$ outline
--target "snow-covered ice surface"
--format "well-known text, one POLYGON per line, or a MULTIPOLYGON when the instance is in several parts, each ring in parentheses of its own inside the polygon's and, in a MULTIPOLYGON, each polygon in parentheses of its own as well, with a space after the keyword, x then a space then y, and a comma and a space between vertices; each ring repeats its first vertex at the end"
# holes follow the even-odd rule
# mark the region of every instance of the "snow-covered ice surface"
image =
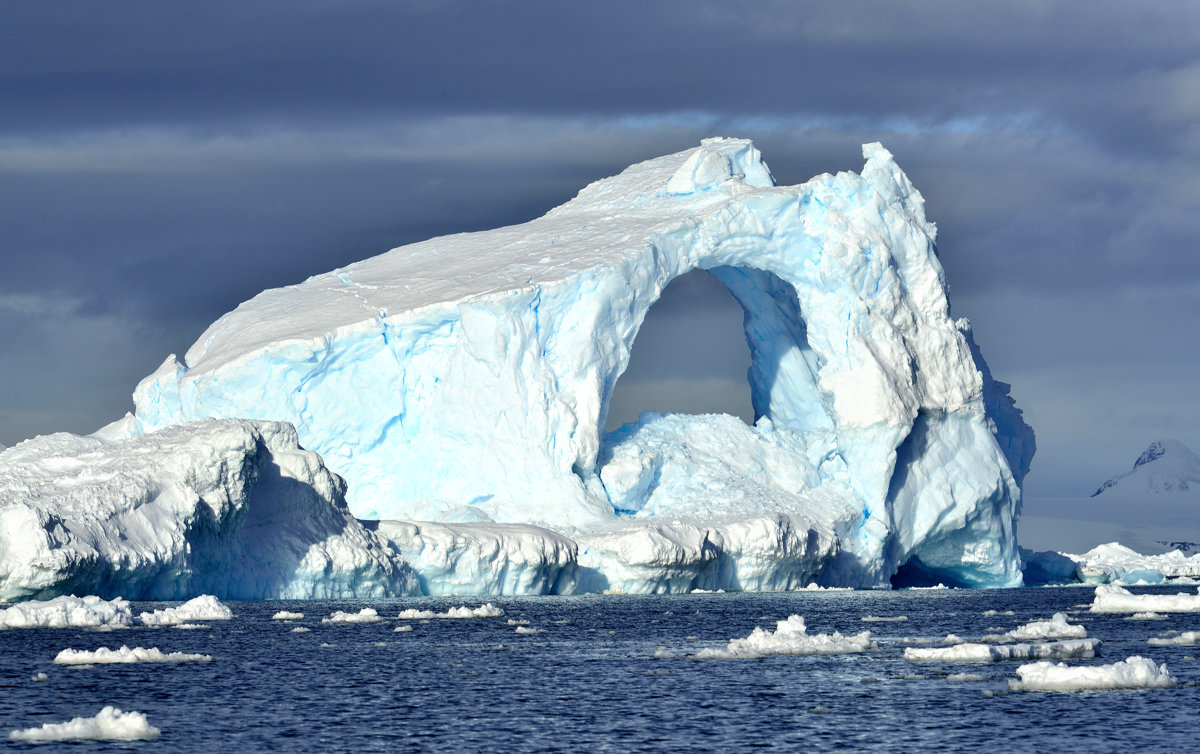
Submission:
POLYGON ((141 613, 138 620, 144 625, 151 626, 167 626, 184 624, 201 621, 230 620, 234 615, 229 607, 220 603, 218 599, 212 595, 200 595, 177 606, 141 613))
POLYGON ((383 620, 375 609, 371 608, 363 608, 357 612, 336 611, 326 618, 321 619, 323 624, 356 624, 377 623, 383 620))
MULTIPOLYGON (((156 747, 188 754, 216 751, 361 751, 376 744, 404 751, 614 749, 639 754, 671 749, 692 751, 811 750, 814 741, 831 751, 936 751, 995 752, 998 746, 1070 754, 1110 750, 1187 751, 1194 746, 1196 709, 1200 709, 1200 663, 1186 660, 1196 646, 1148 644, 1148 638, 1200 631, 1195 614, 1173 614, 1166 623, 1126 622, 1126 614, 1072 613, 1091 600, 1093 587, 1054 589, 891 591, 807 591, 764 593, 458 598, 379 600, 228 602, 234 616, 202 631, 160 630, 137 623, 114 634, 86 627, 4 632, 1 648, 0 738, 10 731, 91 716, 106 705, 143 712, 162 731, 156 747), (989 648, 1052 643, 1037 641, 998 644, 981 639, 994 626, 1015 629, 1063 612, 1084 620, 1090 639, 1100 640, 1099 657, 1066 659, 1071 667, 1100 667, 1139 654, 1171 669, 1177 688, 1078 697, 1011 693, 1007 687, 1021 661, 907 663, 905 647, 939 647, 948 633, 989 648), (725 649, 731 637, 748 638, 758 627, 775 635, 780 620, 803 615, 808 636, 871 629, 872 649, 844 654, 769 654, 740 662, 689 659, 704 648, 725 649), (52 663, 60 650, 124 646, 212 656, 213 662, 133 663, 81 671, 52 663), (438 614, 487 602, 504 611, 504 617, 472 620, 396 621, 396 612, 409 606, 438 614), (320 625, 321 617, 370 607, 387 620, 350 626, 320 625), (307 613, 303 624, 270 621, 280 611, 307 613), (863 623, 862 616, 901 616, 908 621, 863 623), (546 631, 518 636, 509 620, 546 631), (679 659, 656 659, 658 647, 679 659), (563 705, 563 698, 592 702, 563 705)), ((132 615, 177 605, 134 602, 132 615)), ((1169 593, 1171 587, 1132 587, 1134 593, 1169 593)))
POLYGON ((1100 642, 1095 639, 1074 639, 1062 641, 1012 644, 961 643, 946 647, 909 647, 904 649, 904 660, 914 663, 985 663, 1016 660, 1047 659, 1073 659, 1094 657, 1100 642))
POLYGON ((1200 612, 1200 587, 1196 594, 1178 593, 1148 593, 1136 594, 1127 589, 1114 585, 1102 585, 1096 587, 1090 611, 1094 613, 1140 613, 1144 612, 1167 613, 1200 612))
POLYGON ((1069 623, 1066 613, 1059 612, 1050 619, 1033 621, 1006 632, 996 638, 1001 641, 1015 641, 1087 638, 1087 632, 1083 625, 1069 623))
POLYGON ((181 599, 205 592, 229 599, 401 596, 418 592, 411 568, 354 520, 344 502, 345 483, 325 467, 318 455, 300 448, 294 429, 285 423, 230 420, 205 420, 126 439, 103 433, 86 437, 62 433, 30 439, 0 453, 0 600, 18 600, 74 593, 142 599, 181 599))
POLYGON ((118 597, 108 601, 93 595, 80 597, 66 595, 47 600, 30 600, 0 610, 0 628, 38 628, 91 627, 125 627, 130 625, 134 618, 128 601, 118 597))
POLYGON ((874 647, 870 632, 863 632, 847 637, 836 631, 831 634, 809 634, 803 618, 799 615, 792 615, 777 622, 774 632, 757 626, 748 637, 731 639, 724 648, 706 648, 693 655, 696 659, 752 659, 770 655, 812 655, 839 654, 863 652, 874 647))
POLYGON ((1042 661, 1017 668, 1019 679, 1008 682, 1010 689, 1017 691, 1052 691, 1061 692, 1153 688, 1168 688, 1176 686, 1177 682, 1165 665, 1156 665, 1153 660, 1138 655, 1114 664, 1095 666, 1069 666, 1065 664, 1042 661))
MULTIPOLYGON (((823 174, 799 186, 777 186, 753 144, 739 139, 707 139, 697 148, 644 162, 583 189, 575 199, 526 224, 409 245, 285 288, 265 291, 215 322, 181 359, 172 356, 134 390, 136 413, 104 430, 105 437, 146 436, 205 417, 282 419, 295 425, 300 441, 348 481, 350 510, 368 519, 535 525, 578 541, 581 580, 615 590, 650 592, 696 588, 779 589, 817 580, 826 585, 883 585, 901 565, 903 581, 989 586, 1017 585, 1021 578, 1013 526, 1035 441, 1003 383, 993 380, 964 320, 954 320, 923 199, 882 145, 865 145, 862 173, 823 174), (697 268, 712 271, 742 305, 752 360, 749 381, 757 422, 751 428, 730 417, 647 415, 609 435, 603 435, 609 402, 645 315, 670 281, 697 268), (646 537, 647 525, 680 529, 646 537)), ((555 592, 571 574, 570 545, 521 534, 522 544, 494 546, 494 537, 421 525, 402 533, 428 593, 503 594, 514 588, 555 592), (460 557, 464 576, 446 569, 460 557), (507 564, 513 568, 509 582, 497 574, 507 564)), ((383 590, 388 580, 377 574, 369 589, 383 590)), ((335 590, 309 578, 304 588, 335 590)))
POLYGON ((145 714, 136 711, 124 712, 112 706, 105 706, 96 716, 88 718, 78 717, 63 723, 46 723, 37 728, 29 728, 10 732, 9 739, 15 741, 43 742, 83 740, 149 740, 159 738, 161 731, 149 723, 145 714))
POLYGON ((211 655, 175 652, 164 653, 156 647, 147 648, 137 647, 131 648, 123 645, 115 650, 105 647, 94 650, 85 650, 65 649, 58 653, 53 660, 54 664, 71 665, 154 663, 207 662, 212 660, 211 655))

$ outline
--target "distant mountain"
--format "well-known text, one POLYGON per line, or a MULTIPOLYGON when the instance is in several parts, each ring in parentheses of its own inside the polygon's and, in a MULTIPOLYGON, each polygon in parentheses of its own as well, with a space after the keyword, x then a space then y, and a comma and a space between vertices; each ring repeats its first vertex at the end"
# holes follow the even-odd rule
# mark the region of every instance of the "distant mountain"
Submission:
POLYGON ((1110 490, 1116 489, 1123 493, 1200 493, 1200 457, 1178 440, 1161 440, 1152 443, 1135 462, 1131 471, 1113 477, 1100 486, 1090 497, 1096 497, 1110 490))

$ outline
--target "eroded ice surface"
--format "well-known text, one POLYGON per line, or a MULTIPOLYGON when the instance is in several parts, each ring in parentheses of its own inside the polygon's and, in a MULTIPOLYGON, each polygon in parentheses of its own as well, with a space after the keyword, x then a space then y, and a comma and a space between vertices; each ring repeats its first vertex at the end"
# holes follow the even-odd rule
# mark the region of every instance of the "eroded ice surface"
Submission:
MULTIPOLYGON (((136 415, 105 430, 112 436, 144 434, 204 417, 270 418, 294 423, 301 442, 347 480, 353 513, 377 520, 534 524, 578 541, 581 577, 629 591, 792 588, 801 577, 827 584, 882 585, 903 565, 905 580, 1008 587, 1021 581, 1013 524, 1035 443, 1003 384, 993 380, 964 320, 953 320, 922 197, 880 144, 866 145, 862 173, 823 174, 799 186, 777 187, 757 150, 744 139, 709 139, 698 148, 641 163, 585 188, 574 200, 526 224, 416 243, 285 288, 265 291, 215 322, 181 359, 171 357, 135 391, 136 415), (602 437, 611 396, 648 309, 671 280, 699 267, 711 271, 742 305, 752 360, 749 379, 757 423, 751 428, 726 418, 652 416, 602 437), (785 522, 792 534, 777 542, 775 524, 734 530, 739 521, 785 522), (646 523, 685 527, 669 532, 640 528, 646 523)), ((429 593, 477 587, 480 593, 559 589, 563 549, 539 561, 503 545, 493 555, 465 556, 462 582, 431 543, 429 526, 410 539, 429 593), (512 583, 501 583, 496 568, 515 564, 512 583)), ((361 595, 383 589, 380 577, 344 587, 361 595)), ((482 537, 466 547, 491 547, 482 537)))
POLYGON ((1100 642, 1095 639, 1074 639, 1054 642, 1024 643, 1005 645, 973 643, 963 643, 945 647, 909 647, 904 649, 904 660, 914 663, 985 663, 1016 660, 1047 659, 1072 659, 1093 657, 1100 642))
POLYGON ((54 434, 26 441, 0 453, 0 600, 13 600, 72 593, 144 599, 180 599, 206 592, 231 599, 396 596, 415 593, 418 587, 410 569, 353 518, 345 506, 343 481, 327 470, 318 456, 299 447, 294 428, 282 423, 236 420, 207 420, 126 439, 54 434))
POLYGON ((1178 684, 1165 665, 1157 665, 1148 658, 1134 655, 1121 662, 1108 665, 1069 666, 1065 664, 1043 661, 1017 667, 1017 672, 1020 680, 1013 680, 1008 683, 1011 690, 1030 691, 1052 691, 1065 692, 1076 691, 1174 687, 1178 684))

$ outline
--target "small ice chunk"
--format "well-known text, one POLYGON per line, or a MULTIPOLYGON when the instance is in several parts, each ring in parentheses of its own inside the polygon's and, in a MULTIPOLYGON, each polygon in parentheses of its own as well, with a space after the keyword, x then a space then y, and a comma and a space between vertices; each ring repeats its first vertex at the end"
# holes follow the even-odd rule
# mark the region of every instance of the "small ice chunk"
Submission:
POLYGON ((230 620, 233 616, 232 611, 226 606, 220 603, 214 595, 201 595, 175 607, 140 613, 140 619, 143 624, 149 626, 163 626, 200 621, 230 620))
POLYGON ((322 624, 355 624, 376 623, 383 620, 374 608, 363 608, 356 613, 351 613, 340 611, 336 611, 327 618, 322 619, 322 624))
POLYGON ((187 623, 183 623, 173 626, 174 629, 179 630, 198 630, 211 628, 207 624, 187 623))
POLYGON ((1013 610, 999 611, 993 609, 988 609, 981 614, 985 617, 1006 616, 1014 616, 1013 610))
POLYGON ((1124 618, 1124 620, 1167 620, 1168 616, 1154 612, 1138 612, 1124 618))
POLYGON ((1165 638, 1153 637, 1148 639, 1148 644, 1156 646, 1193 646, 1200 645, 1200 631, 1184 631, 1178 635, 1170 638, 1165 638))
POLYGON ((147 740, 157 738, 160 734, 160 730, 150 725, 144 713, 135 711, 125 712, 111 706, 106 706, 96 716, 89 718, 76 718, 64 723, 45 723, 41 727, 12 731, 9 735, 10 740, 36 742, 82 740, 147 740))
POLYGON ((832 634, 808 634, 803 618, 799 615, 791 615, 787 619, 778 621, 774 632, 756 627, 748 637, 731 639, 725 649, 703 649, 694 656, 699 659, 749 659, 772 655, 799 654, 797 655, 855 653, 874 648, 869 631, 850 636, 844 636, 836 631, 832 634))
POLYGON ((986 677, 978 674, 966 673, 957 673, 953 674, 950 674, 945 677, 945 680, 951 682, 978 682, 987 680, 986 677))
POLYGON ((533 627, 523 626, 517 626, 514 633, 528 635, 545 633, 545 630, 533 627))
POLYGON ((310 632, 312 629, 305 627, 300 627, 296 627, 291 629, 291 633, 303 633, 310 632))
POLYGON ((904 650, 904 660, 913 663, 939 662, 944 663, 986 663, 1002 661, 1041 659, 1070 659, 1094 657, 1100 642, 1096 639, 1075 639, 1047 643, 1000 645, 975 643, 964 643, 946 647, 921 648, 909 647, 904 650))
POLYGON ((1001 641, 1022 641, 1034 639, 1066 639, 1087 638, 1087 632, 1085 627, 1068 623, 1066 614, 1061 612, 1056 614, 1049 620, 1033 621, 1011 630, 996 638, 1001 641))
POLYGON ((53 660, 54 664, 70 665, 121 664, 144 663, 173 663, 195 661, 209 662, 213 658, 208 655, 177 652, 165 653, 154 647, 148 649, 140 647, 129 648, 123 645, 117 650, 101 647, 94 651, 69 649, 61 650, 53 660))
POLYGON ((36 682, 47 681, 48 677, 46 673, 40 672, 32 676, 30 680, 36 682))
POLYGON ((1094 613, 1151 612, 1165 613, 1200 612, 1200 588, 1195 595, 1185 593, 1169 594, 1134 594, 1120 586, 1108 584, 1096 587, 1094 599, 1089 610, 1094 613))
POLYGON ((392 632, 412 632, 413 630, 412 625, 401 625, 394 628, 392 632))
POLYGON ((864 622, 901 622, 908 621, 908 617, 903 615, 899 616, 893 616, 889 617, 868 615, 861 617, 860 620, 864 622))
POLYGON ((0 628, 17 628, 110 627, 128 627, 132 622, 133 618, 128 601, 118 597, 112 600, 105 600, 97 596, 89 595, 84 597, 62 596, 46 601, 31 600, 0 610, 0 628))
POLYGON ((397 617, 401 619, 461 619, 499 617, 504 615, 504 611, 490 603, 474 608, 465 606, 453 607, 442 613, 436 613, 430 610, 409 609, 401 610, 397 617))
POLYGON ((283 610, 275 613, 272 617, 272 620, 300 620, 304 618, 304 614, 302 613, 283 610))
POLYGON ((1020 666, 1016 671, 1020 680, 1009 680, 1010 691, 1045 691, 1068 692, 1072 691, 1175 687, 1177 682, 1165 665, 1158 666, 1149 658, 1134 656, 1110 665, 1069 666, 1062 663, 1043 661, 1020 666))
POLYGON ((383 648, 387 646, 386 642, 375 642, 371 645, 376 648, 383 648))
POLYGON ((530 621, 523 619, 509 619, 506 621, 506 625, 513 626, 526 626, 530 624, 530 621))

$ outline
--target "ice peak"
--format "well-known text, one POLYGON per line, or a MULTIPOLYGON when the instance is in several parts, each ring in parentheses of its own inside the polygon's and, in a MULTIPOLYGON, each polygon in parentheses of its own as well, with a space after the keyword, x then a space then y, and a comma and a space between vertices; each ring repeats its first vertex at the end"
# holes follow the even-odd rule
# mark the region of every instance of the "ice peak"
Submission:
POLYGON ((685 195, 699 193, 715 187, 731 179, 737 179, 746 184, 758 188, 768 188, 775 185, 774 180, 759 152, 750 140, 722 137, 703 139, 700 147, 696 148, 672 176, 667 185, 667 192, 672 195, 685 195))
POLYGON ((1140 490, 1155 493, 1169 492, 1173 493, 1188 492, 1193 484, 1200 486, 1200 458, 1188 447, 1178 440, 1165 439, 1153 441, 1137 459, 1130 471, 1110 478, 1093 493, 1092 498, 1119 485, 1128 491, 1140 490), (1131 484, 1125 481, 1136 478, 1144 481, 1138 484, 1131 484))

